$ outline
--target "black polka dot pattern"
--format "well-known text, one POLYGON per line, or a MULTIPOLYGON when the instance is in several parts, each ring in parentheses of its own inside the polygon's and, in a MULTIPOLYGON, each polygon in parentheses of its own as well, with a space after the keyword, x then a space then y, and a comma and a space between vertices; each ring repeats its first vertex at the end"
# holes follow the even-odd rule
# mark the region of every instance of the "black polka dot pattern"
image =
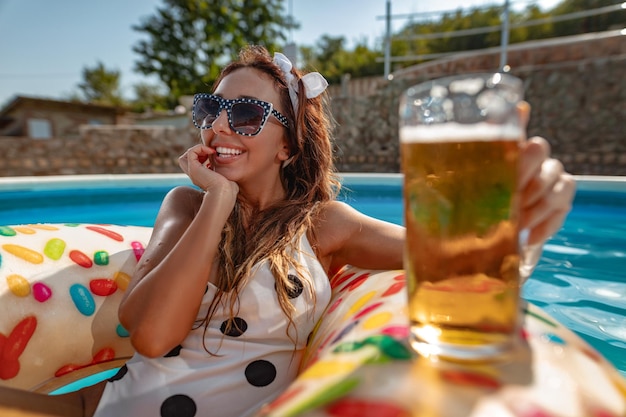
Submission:
POLYGON ((125 376, 128 371, 128 369, 127 365, 123 365, 118 371, 115 375, 108 379, 109 382, 112 382, 117 381, 121 379, 125 376))
POLYGON ((289 274, 288 279, 291 284, 291 288, 288 288, 287 292, 288 298, 293 299, 299 297, 302 293, 304 288, 303 284, 299 277, 295 275, 289 274))
POLYGON ((196 415, 197 407, 193 399, 186 395, 178 394, 169 397, 161 404, 160 413, 161 417, 192 417, 196 415))
POLYGON ((182 348, 182 345, 178 345, 165 355, 164 357, 175 357, 180 355, 180 352, 182 348))
POLYGON ((243 319, 239 317, 235 317, 232 319, 226 320, 221 324, 220 331, 225 335, 233 337, 238 337, 242 335, 247 330, 248 326, 247 322, 243 319))
POLYGON ((263 387, 269 385, 275 380, 277 373, 275 366, 271 362, 264 360, 256 360, 247 365, 245 372, 245 377, 250 384, 257 387, 263 387))

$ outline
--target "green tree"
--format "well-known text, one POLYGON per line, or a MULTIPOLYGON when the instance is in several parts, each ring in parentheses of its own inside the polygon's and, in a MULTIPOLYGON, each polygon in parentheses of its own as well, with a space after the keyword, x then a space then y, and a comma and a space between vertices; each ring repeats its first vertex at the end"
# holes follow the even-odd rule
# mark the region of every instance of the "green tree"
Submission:
POLYGON ((156 110, 167 110, 171 108, 171 106, 166 95, 161 86, 147 83, 139 83, 133 86, 135 97, 131 104, 133 110, 137 112, 143 112, 149 109, 156 110))
POLYGON ((170 99, 174 100, 179 96, 207 90, 217 77, 220 69, 226 62, 234 58, 242 47, 247 44, 260 44, 266 46, 270 51, 278 49, 279 42, 286 39, 283 31, 296 26, 283 10, 283 0, 164 0, 165 4, 157 9, 156 14, 144 20, 141 24, 133 26, 133 29, 146 35, 148 39, 142 39, 133 47, 133 51, 140 55, 141 59, 136 62, 135 69, 144 75, 156 75, 167 88, 170 99))
POLYGON ((342 68, 341 61, 341 53, 345 51, 344 46, 345 42, 345 38, 341 36, 335 37, 328 35, 323 35, 316 43, 314 48, 307 51, 311 54, 305 55, 305 60, 304 67, 308 70, 313 70, 318 71, 323 74, 326 79, 331 83, 338 83, 345 72, 345 68, 342 68))
MULTIPOLYGON (((408 22, 399 32, 394 34, 391 53, 392 57, 405 57, 416 56, 418 58, 395 63, 395 69, 426 61, 425 55, 456 52, 488 48, 501 45, 501 23, 503 7, 498 5, 485 8, 459 9, 453 12, 444 13, 439 17, 408 22)), ((521 10, 510 10, 509 18, 511 26, 509 42, 513 43, 622 28, 626 19, 626 10, 622 9, 560 21, 559 16, 567 14, 597 10, 611 5, 620 4, 620 0, 565 0, 550 10, 544 11, 532 4, 521 10), (530 22, 534 24, 524 25, 530 22)))
POLYGON ((300 54, 304 62, 304 68, 310 71, 320 71, 330 83, 339 83, 343 74, 349 74, 353 77, 361 77, 381 74, 383 70, 383 63, 377 62, 376 58, 380 55, 380 51, 370 49, 365 40, 358 42, 352 50, 345 49, 345 37, 334 37, 327 35, 323 35, 313 48, 305 46, 300 48, 300 54))
MULTIPOLYGON (((608 13, 583 17, 576 19, 554 23, 555 36, 566 36, 570 35, 615 29, 622 29, 626 20, 626 9, 622 9, 608 13)), ((622 0, 564 0, 552 9, 551 14, 558 15, 591 10, 622 3, 622 0)))
POLYGON ((85 101, 98 104, 120 106, 125 104, 120 91, 120 82, 121 74, 119 70, 108 70, 102 62, 98 62, 95 67, 91 68, 87 67, 83 68, 83 82, 78 85, 79 88, 85 101))

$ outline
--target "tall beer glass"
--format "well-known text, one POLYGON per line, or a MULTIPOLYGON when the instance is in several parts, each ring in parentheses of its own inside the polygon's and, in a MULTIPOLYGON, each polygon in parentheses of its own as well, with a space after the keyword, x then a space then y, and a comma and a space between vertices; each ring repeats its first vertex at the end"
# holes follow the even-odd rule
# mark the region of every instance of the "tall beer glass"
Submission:
POLYGON ((506 74, 489 74, 474 74, 438 79, 409 88, 401 97, 400 120, 401 163, 404 176, 403 192, 406 235, 404 262, 407 276, 412 345, 421 354, 471 360, 497 355, 511 345, 517 329, 520 279, 519 270, 520 258, 518 236, 518 164, 520 144, 525 135, 518 112, 518 105, 524 95, 521 80, 506 74))

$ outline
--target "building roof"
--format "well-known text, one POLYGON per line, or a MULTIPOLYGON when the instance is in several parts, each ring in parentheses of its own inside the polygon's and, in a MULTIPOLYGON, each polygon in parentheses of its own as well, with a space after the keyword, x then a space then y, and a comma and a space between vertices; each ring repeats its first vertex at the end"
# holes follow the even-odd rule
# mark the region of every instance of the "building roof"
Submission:
POLYGON ((123 108, 114 106, 79 102, 75 101, 66 101, 32 97, 22 96, 15 96, 14 99, 1 109, 0 110, 0 118, 8 114, 14 109, 27 104, 34 104, 42 106, 51 105, 64 106, 64 107, 73 109, 94 110, 101 112, 120 114, 126 113, 123 108))

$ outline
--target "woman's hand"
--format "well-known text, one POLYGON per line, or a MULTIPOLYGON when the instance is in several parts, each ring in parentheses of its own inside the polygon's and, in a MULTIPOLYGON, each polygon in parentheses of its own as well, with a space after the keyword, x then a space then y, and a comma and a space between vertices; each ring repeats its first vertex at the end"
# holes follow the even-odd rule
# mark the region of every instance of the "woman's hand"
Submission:
POLYGON ((215 149, 202 144, 198 144, 188 149, 179 159, 179 164, 181 168, 189 177, 195 185, 208 192, 214 190, 221 190, 225 189, 230 190, 235 197, 238 192, 238 188, 237 184, 227 179, 214 171, 211 162, 211 156, 215 154, 215 149))
POLYGON ((572 206, 575 190, 575 182, 572 176, 565 172, 561 162, 550 157, 550 147, 547 141, 540 137, 534 137, 523 143, 521 156, 519 186, 521 201, 521 216, 520 223, 521 229, 529 230, 528 245, 542 243, 559 230, 572 206))
POLYGON ((181 168, 189 177, 195 185, 205 190, 206 190, 211 183, 212 172, 211 159, 210 160, 211 155, 215 154, 215 150, 202 144, 198 144, 188 149, 179 159, 179 165, 181 168))

